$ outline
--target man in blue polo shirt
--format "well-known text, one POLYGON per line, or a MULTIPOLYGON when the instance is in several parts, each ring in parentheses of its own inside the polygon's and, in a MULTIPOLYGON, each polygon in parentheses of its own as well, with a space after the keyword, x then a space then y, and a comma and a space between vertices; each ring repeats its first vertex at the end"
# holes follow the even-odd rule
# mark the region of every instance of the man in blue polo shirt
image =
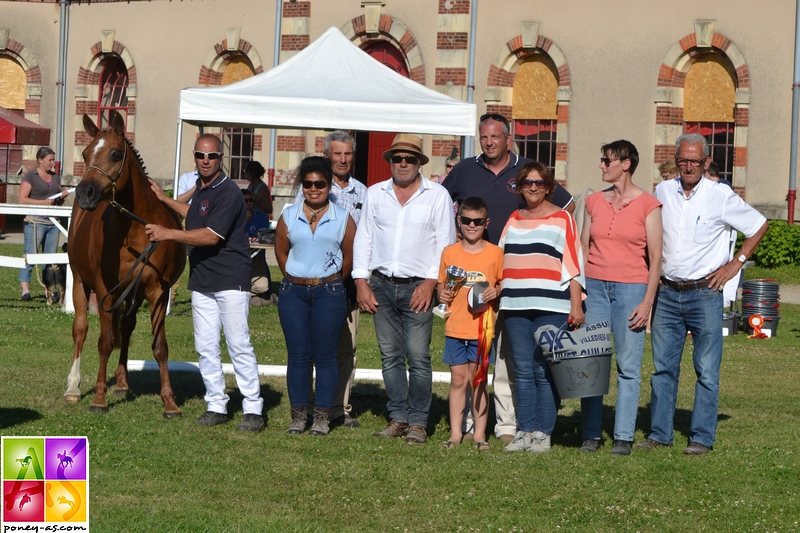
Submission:
POLYGON ((248 323, 251 269, 249 242, 245 228, 246 208, 239 187, 221 171, 222 141, 214 135, 204 134, 196 140, 194 152, 199 181, 189 205, 167 197, 156 183, 151 181, 151 187, 161 202, 186 219, 186 230, 170 230, 158 225, 148 224, 145 231, 153 242, 172 240, 186 244, 189 248, 190 271, 188 288, 192 293, 192 310, 196 351, 199 356, 199 366, 206 388, 207 412, 196 421, 200 425, 211 426, 228 422, 227 405, 229 397, 225 392, 225 383, 221 360, 220 331, 223 330, 239 388, 243 396, 243 420, 237 428, 241 431, 260 432, 264 427, 257 362, 251 342, 248 323))
MULTIPOLYGON (((490 113, 480 117, 479 138, 483 153, 479 156, 466 158, 456 165, 442 184, 450 193, 453 200, 459 202, 469 197, 476 196, 485 199, 493 223, 486 228, 484 239, 497 245, 508 218, 513 212, 524 205, 515 188, 515 182, 518 170, 531 161, 511 152, 509 147, 512 141, 509 122, 502 115, 490 113)), ((515 387, 515 376, 507 343, 503 343, 503 321, 501 312, 497 324, 497 355, 493 385, 496 417, 495 434, 505 444, 510 443, 516 433, 516 419, 513 395, 515 387)), ((572 196, 557 182, 550 202, 572 213, 576 207, 572 196)), ((471 438, 471 433, 465 432, 465 440, 471 438)))

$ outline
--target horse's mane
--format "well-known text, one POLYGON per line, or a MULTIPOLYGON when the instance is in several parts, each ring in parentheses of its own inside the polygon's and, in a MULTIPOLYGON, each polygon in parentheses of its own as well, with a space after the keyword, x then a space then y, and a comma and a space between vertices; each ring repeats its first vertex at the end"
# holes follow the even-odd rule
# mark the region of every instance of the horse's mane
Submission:
POLYGON ((122 137, 130 150, 135 156, 137 161, 142 170, 146 175, 146 168, 144 164, 143 160, 138 150, 134 147, 132 143, 127 137, 123 135, 122 137))

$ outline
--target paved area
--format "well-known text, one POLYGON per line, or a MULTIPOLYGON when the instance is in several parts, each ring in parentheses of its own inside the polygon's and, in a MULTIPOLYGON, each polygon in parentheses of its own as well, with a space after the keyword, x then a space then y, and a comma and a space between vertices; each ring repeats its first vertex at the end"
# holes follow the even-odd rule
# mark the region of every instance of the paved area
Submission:
MULTIPOLYGON (((781 302, 792 304, 800 304, 800 285, 780 285, 781 302)), ((3 233, 0 237, 0 243, 23 244, 23 233, 3 233)), ((276 263, 273 247, 266 249, 266 257, 268 265, 275 265, 276 263)))

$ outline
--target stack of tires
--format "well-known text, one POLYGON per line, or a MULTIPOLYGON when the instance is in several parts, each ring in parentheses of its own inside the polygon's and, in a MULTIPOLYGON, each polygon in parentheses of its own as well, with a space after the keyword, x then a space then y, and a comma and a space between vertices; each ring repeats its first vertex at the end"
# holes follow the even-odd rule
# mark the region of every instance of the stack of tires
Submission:
POLYGON ((780 314, 780 303, 779 284, 770 279, 757 279, 744 282, 742 293, 742 315, 746 334, 753 334, 753 329, 750 323, 750 317, 757 314, 761 316, 764 322, 761 330, 771 336, 776 336, 780 314))

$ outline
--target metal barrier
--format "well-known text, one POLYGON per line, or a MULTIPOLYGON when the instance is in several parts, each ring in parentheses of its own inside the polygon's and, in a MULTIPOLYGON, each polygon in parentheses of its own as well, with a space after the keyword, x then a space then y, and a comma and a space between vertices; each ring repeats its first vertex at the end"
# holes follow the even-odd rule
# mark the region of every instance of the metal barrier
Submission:
MULTIPOLYGON (((59 229, 64 236, 68 236, 68 229, 71 222, 72 206, 43 206, 16 204, 0 204, 0 214, 9 215, 32 215, 47 216, 59 229), (59 222, 57 217, 66 217, 68 221, 66 229, 59 222)), ((68 253, 36 253, 21 257, 5 256, 0 256, 0 267, 6 267, 19 269, 29 265, 62 264, 69 264, 68 253)), ((62 311, 73 314, 74 310, 72 295, 72 287, 73 281, 71 269, 67 267, 67 280, 62 302, 62 311)))

